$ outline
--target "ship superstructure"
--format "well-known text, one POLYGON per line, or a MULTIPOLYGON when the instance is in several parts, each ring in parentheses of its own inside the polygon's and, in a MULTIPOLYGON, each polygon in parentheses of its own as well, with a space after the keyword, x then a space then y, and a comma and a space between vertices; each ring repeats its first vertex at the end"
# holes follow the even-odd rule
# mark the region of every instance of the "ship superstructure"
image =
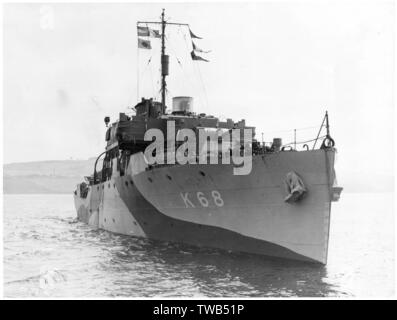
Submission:
MULTIPOLYGON (((166 52, 165 28, 171 25, 188 27, 191 37, 195 37, 188 25, 166 22, 163 10, 161 22, 138 22, 138 36, 151 36, 161 41, 161 101, 143 98, 135 107, 135 115, 131 116, 121 112, 117 121, 111 124, 106 116, 106 149, 98 158, 92 175, 86 177, 86 181, 77 186, 74 197, 78 218, 94 227, 121 234, 223 249, 321 263, 327 263, 331 202, 338 200, 342 188, 336 186, 334 163, 336 150, 329 131, 328 116, 327 112, 317 136, 313 139, 311 149, 308 142, 302 150, 298 151, 295 144, 286 146, 276 137, 269 146, 255 139, 255 128, 246 125, 244 120, 236 121, 229 119, 222 121, 217 117, 193 112, 193 98, 183 96, 173 97, 172 111, 166 111, 166 78, 169 74, 169 58, 166 52), (219 139, 214 142, 220 147, 222 138, 229 137, 232 130, 251 130, 253 134, 249 143, 241 139, 231 140, 227 148, 215 148, 216 155, 198 145, 189 154, 189 162, 182 164, 177 162, 174 157, 164 157, 165 161, 149 162, 147 150, 153 141, 144 138, 150 129, 157 129, 163 134, 166 145, 163 150, 156 149, 154 156, 168 155, 187 141, 174 138, 185 129, 190 129, 195 138, 199 138, 200 130, 215 132, 219 139), (225 164, 222 160, 230 154, 248 154, 252 157, 249 174, 235 174, 236 169, 242 165, 231 162, 225 164), (220 160, 216 164, 210 161, 211 157, 220 160), (324 127, 327 131, 324 136, 319 135, 324 127), (159 31, 149 25, 159 26, 159 31), (97 168, 101 158, 102 167, 97 168), (207 163, 198 160, 206 158, 207 163)), ((144 49, 150 47, 150 42, 139 37, 137 45, 144 49)), ((196 54, 193 41, 191 56, 193 60, 206 60, 196 54)))

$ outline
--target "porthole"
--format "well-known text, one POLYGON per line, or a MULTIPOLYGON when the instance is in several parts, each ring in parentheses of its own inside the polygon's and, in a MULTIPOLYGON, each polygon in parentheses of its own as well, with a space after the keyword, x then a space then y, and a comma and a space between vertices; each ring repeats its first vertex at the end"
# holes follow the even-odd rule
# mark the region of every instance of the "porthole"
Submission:
POLYGON ((133 181, 131 179, 130 184, 133 185, 133 181))
POLYGON ((148 180, 151 182, 153 182, 152 178, 149 177, 148 180))
POLYGON ((205 175, 206 174, 202 171, 199 171, 200 175, 202 175, 204 178, 205 175))
POLYGON ((172 180, 172 177, 170 175, 166 175, 169 180, 172 180))
POLYGON ((125 184, 127 188, 128 186, 128 181, 125 181, 125 184))

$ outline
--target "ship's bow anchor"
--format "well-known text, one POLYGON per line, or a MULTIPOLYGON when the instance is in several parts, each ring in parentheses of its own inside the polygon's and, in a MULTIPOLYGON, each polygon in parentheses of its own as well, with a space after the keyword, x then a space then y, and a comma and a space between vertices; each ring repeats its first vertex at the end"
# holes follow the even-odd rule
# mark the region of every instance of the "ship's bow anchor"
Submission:
POLYGON ((288 195, 284 198, 284 201, 290 203, 298 202, 299 201, 304 197, 307 192, 307 190, 302 180, 298 175, 298 174, 293 171, 287 173, 285 181, 286 190, 288 195))

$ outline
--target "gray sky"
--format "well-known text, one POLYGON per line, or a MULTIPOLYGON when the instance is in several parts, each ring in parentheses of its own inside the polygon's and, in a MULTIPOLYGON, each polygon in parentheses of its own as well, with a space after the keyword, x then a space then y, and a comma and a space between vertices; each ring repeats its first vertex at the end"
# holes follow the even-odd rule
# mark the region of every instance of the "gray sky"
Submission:
MULTIPOLYGON (((136 20, 157 20, 163 6, 172 22, 188 22, 194 33, 204 38, 196 41, 197 46, 212 51, 204 55, 211 63, 189 61, 183 30, 168 28, 170 43, 168 54, 177 56, 183 67, 171 56, 170 95, 193 95, 195 99, 195 111, 239 120, 245 117, 247 124, 257 126, 257 139, 264 131, 266 142, 279 135, 286 142, 292 141, 293 133, 275 131, 319 125, 326 109, 330 113, 331 132, 339 151, 338 166, 343 171, 393 174, 393 77, 394 65, 393 38, 394 8, 391 2, 346 3, 342 2, 305 2, 201 4, 6 4, 4 10, 4 163, 52 159, 87 158, 103 152, 105 129, 103 118, 108 115, 115 120, 119 112, 124 112, 137 101, 137 61, 139 61, 140 95, 156 93, 158 89, 158 60, 156 39, 151 41, 155 49, 149 51, 141 50, 137 58, 136 20), (146 67, 148 59, 153 53, 153 62, 146 67)), ((315 129, 298 132, 298 140, 316 135, 315 129)))

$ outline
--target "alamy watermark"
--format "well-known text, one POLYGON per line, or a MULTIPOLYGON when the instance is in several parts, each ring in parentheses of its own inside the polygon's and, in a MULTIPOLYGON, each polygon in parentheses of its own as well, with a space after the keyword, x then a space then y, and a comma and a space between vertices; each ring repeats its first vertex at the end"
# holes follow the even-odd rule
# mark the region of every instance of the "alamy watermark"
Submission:
POLYGON ((233 175, 248 175, 252 169, 252 150, 253 130, 249 128, 244 129, 206 128, 198 128, 194 129, 185 128, 181 129, 176 132, 175 125, 175 121, 167 121, 167 135, 166 148, 164 135, 162 130, 155 128, 150 129, 145 132, 144 141, 154 141, 146 148, 144 153, 148 164, 173 164, 177 163, 182 165, 187 164, 229 164, 233 163, 233 175))

